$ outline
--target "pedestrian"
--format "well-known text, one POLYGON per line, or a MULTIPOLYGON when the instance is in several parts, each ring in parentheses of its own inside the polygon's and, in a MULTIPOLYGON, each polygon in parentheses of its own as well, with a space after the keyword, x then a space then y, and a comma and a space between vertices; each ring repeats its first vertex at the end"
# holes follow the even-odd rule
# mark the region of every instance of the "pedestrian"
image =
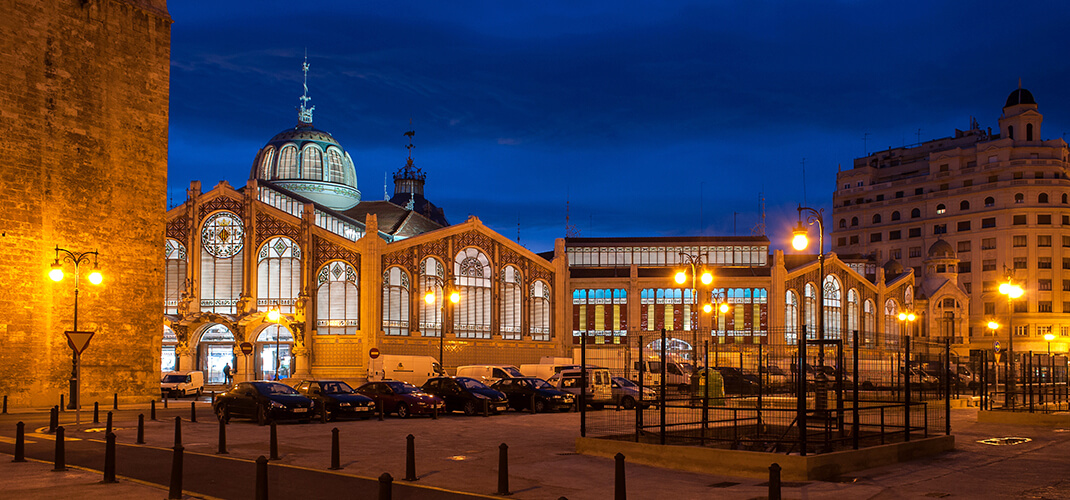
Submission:
POLYGON ((232 378, 232 374, 233 375, 231 366, 228 363, 224 366, 223 371, 225 379, 225 383, 227 386, 231 385, 232 378))

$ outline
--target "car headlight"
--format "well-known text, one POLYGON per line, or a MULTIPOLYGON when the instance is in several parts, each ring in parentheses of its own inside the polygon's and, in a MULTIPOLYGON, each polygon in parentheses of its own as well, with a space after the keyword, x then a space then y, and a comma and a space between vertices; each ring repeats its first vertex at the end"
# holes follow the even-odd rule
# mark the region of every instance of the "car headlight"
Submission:
POLYGON ((348 407, 352 405, 348 402, 340 402, 339 405, 341 407, 348 407))
POLYGON ((269 406, 269 408, 276 409, 286 408, 286 405, 283 404, 275 401, 270 401, 269 406))

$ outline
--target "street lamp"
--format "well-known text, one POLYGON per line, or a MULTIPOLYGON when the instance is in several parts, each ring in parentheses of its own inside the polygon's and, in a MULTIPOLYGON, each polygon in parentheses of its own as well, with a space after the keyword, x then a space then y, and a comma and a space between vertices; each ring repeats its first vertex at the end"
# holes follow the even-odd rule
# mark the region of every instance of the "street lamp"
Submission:
MULTIPOLYGON (((824 361, 825 319, 824 302, 825 259, 823 238, 824 234, 823 217, 823 209, 819 210, 798 205, 799 220, 798 225, 793 231, 792 247, 799 252, 807 248, 809 243, 808 236, 808 229, 803 223, 803 214, 806 213, 806 225, 812 225, 817 224, 819 232, 819 247, 818 251, 819 271, 818 296, 818 338, 820 346, 818 354, 818 361, 819 369, 823 371, 824 361)), ((803 342, 807 341, 804 337, 803 342)))
POLYGON ((1022 287, 1014 283, 1009 275, 1007 281, 1000 284, 998 290, 1000 294, 1008 296, 1008 348, 1007 353, 1009 357, 1009 363, 1007 384, 1010 407, 1014 407, 1016 398, 1015 361, 1013 347, 1014 332, 1012 327, 1013 313, 1013 300, 1020 297, 1025 293, 1022 287))
MULTIPOLYGON (((89 262, 91 257, 93 267, 87 277, 90 284, 99 285, 104 281, 99 269, 98 260, 99 255, 97 251, 79 253, 57 247, 55 249, 55 259, 48 274, 51 280, 58 282, 64 280, 64 274, 62 262, 71 262, 74 266, 74 298, 73 331, 78 333, 78 305, 80 278, 80 265, 89 262)), ((80 365, 80 354, 77 349, 72 349, 72 374, 70 382, 70 399, 68 407, 76 410, 76 421, 80 424, 79 403, 80 365)))
MULTIPOLYGON (((442 321, 439 332, 439 364, 443 371, 445 371, 443 359, 444 349, 444 340, 446 323, 446 301, 444 300, 440 303, 441 321, 442 321)), ((424 299, 426 304, 433 305, 437 299, 433 288, 429 288, 425 295, 424 299)), ((442 288, 445 294, 447 290, 445 280, 436 275, 425 275, 434 279, 436 285, 442 288)), ((449 291, 449 302, 453 304, 459 303, 460 297, 459 293, 455 290, 449 291)))
MULTIPOLYGON (((699 281, 705 286, 709 287, 713 281, 713 274, 704 267, 709 264, 704 254, 695 255, 685 252, 679 252, 682 262, 690 266, 692 298, 692 303, 695 308, 700 303, 697 285, 699 281)), ((674 279, 676 283, 682 285, 686 283, 688 274, 686 268, 676 272, 674 279)), ((704 303, 700 309, 705 313, 710 313, 713 309, 713 305, 709 303, 704 303)), ((699 324, 694 326, 696 331, 701 332, 701 316, 699 316, 699 324)))
POLYGON ((281 312, 277 301, 273 301, 271 309, 268 310, 267 315, 268 320, 274 323, 277 327, 275 331, 276 341, 274 372, 274 380, 279 380, 278 376, 280 361, 281 335, 279 327, 279 321, 281 317, 281 312))

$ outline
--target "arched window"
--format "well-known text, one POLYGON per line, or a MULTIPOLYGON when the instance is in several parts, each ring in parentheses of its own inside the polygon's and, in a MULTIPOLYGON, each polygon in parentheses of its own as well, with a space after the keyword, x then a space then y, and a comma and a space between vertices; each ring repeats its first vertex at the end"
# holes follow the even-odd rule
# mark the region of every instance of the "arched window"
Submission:
POLYGON ((330 147, 327 152, 329 179, 330 182, 340 183, 344 183, 344 163, 342 155, 339 152, 337 148, 330 147))
POLYGON ((383 331, 385 335, 400 336, 407 336, 409 332, 410 286, 409 274, 395 265, 383 272, 382 298, 383 310, 383 331))
POLYGON ((275 151, 273 146, 269 146, 264 149, 261 158, 260 168, 261 170, 261 178, 269 180, 272 179, 272 162, 274 159, 274 155, 275 151))
POLYGON ((1061 203, 1063 204, 1067 204, 1068 202, 1068 195, 1065 193, 1063 193, 1061 197, 1061 203))
POLYGON ((792 290, 786 291, 785 303, 786 307, 785 312, 785 342, 790 345, 797 343, 798 339, 799 315, 799 306, 797 294, 792 290))
POLYGON ((303 148, 301 153, 302 161, 302 178, 312 180, 323 180, 323 163, 322 152, 318 146, 314 144, 308 144, 303 148))
POLYGON ((168 325, 164 325, 161 354, 161 372, 175 371, 179 369, 178 358, 176 354, 176 348, 178 340, 176 334, 168 325))
POLYGON ((893 211, 891 215, 891 220, 893 221, 897 221, 901 219, 901 216, 899 211, 893 211))
POLYGON ((970 205, 969 201, 965 200, 964 200, 960 202, 960 210, 969 210, 970 206, 970 205))
POLYGON ((896 349, 899 347, 900 333, 898 314, 899 308, 897 302, 893 299, 887 299, 885 306, 885 348, 890 349, 896 349))
POLYGON ((298 245, 291 239, 279 236, 268 239, 261 247, 258 255, 257 304, 258 310, 267 310, 277 305, 282 313, 292 313, 296 299, 301 291, 301 251, 298 245))
POLYGON ((341 261, 332 261, 322 267, 317 274, 317 316, 316 320, 317 330, 320 335, 341 335, 356 334, 359 326, 359 280, 357 272, 349 263, 341 261))
POLYGON ((187 255, 185 246, 177 240, 166 238, 165 243, 165 302, 164 306, 166 314, 177 314, 178 303, 185 291, 187 266, 187 255))
POLYGON ((839 222, 839 228, 846 228, 847 226, 847 224, 846 219, 840 219, 839 222))
POLYGON ((872 300, 867 299, 863 304, 862 333, 861 337, 864 338, 864 344, 870 346, 874 344, 876 338, 875 315, 875 306, 872 300))
POLYGON ((477 248, 467 247, 456 255, 454 265, 454 284, 460 295, 460 302, 454 306, 453 329, 457 338, 490 338, 492 309, 491 297, 492 272, 488 257, 477 248))
POLYGON ((229 328, 221 324, 208 324, 200 334, 195 351, 197 352, 197 369, 205 372, 205 384, 223 384, 227 381, 223 370, 228 364, 234 369, 237 365, 234 350, 236 344, 234 335, 229 328))
POLYGON ((428 257, 421 262, 419 270, 419 289, 421 296, 419 302, 419 317, 418 324, 422 336, 437 337, 442 333, 442 309, 444 305, 443 285, 445 284, 445 273, 443 264, 437 259, 428 257), (426 302, 423 298, 428 292, 433 293, 435 300, 431 303, 426 302))
POLYGON ((1045 204, 1049 203, 1049 195, 1046 193, 1040 193, 1038 196, 1038 203, 1043 204, 1045 204))
POLYGON ((532 340, 539 341, 546 341, 550 340, 550 330, 551 298, 549 285, 545 281, 537 280, 531 284, 530 331, 532 340))
MULTIPOLYGON (((345 160, 342 174, 343 176, 343 183, 352 186, 356 186, 357 180, 355 177, 355 171, 351 157, 347 151, 344 155, 345 160)), ((332 178, 335 176, 332 172, 332 178)))
POLYGON ((874 214, 872 218, 872 223, 875 224, 881 223, 881 215, 879 214, 874 214))
POLYGON ((858 226, 858 218, 856 217, 852 217, 851 224, 851 226, 858 226))
POLYGON ((297 165, 297 147, 291 144, 289 144, 280 149, 279 159, 275 179, 294 179, 298 178, 297 165))
POLYGON ((1021 193, 1016 193, 1014 196, 1014 202, 1017 204, 1024 203, 1024 195, 1021 193))
POLYGON ((842 327, 841 323, 842 317, 842 296, 841 287, 838 279, 831 275, 827 275, 823 283, 824 299, 824 327, 826 339, 841 339, 842 327))
POLYGON ((1033 139, 1033 124, 1030 123, 1026 125, 1026 141, 1032 141, 1033 139))
POLYGON ((936 208, 936 212, 938 215, 943 214, 946 212, 946 206, 943 204, 938 204, 936 208))
POLYGON ((235 214, 227 211, 220 211, 207 216, 201 230, 201 268, 200 285, 201 311, 229 314, 235 314, 237 302, 242 291, 243 275, 243 255, 244 229, 242 219, 235 214))
POLYGON ((522 280, 519 272, 513 265, 503 267, 500 278, 500 293, 499 297, 500 303, 500 331, 503 339, 510 340, 521 340, 521 328, 522 280))
POLYGON ((921 215, 920 210, 921 209, 915 208, 911 210, 911 218, 920 218, 921 215))
MULTIPOLYGON (((859 330, 859 323, 860 309, 859 296, 856 290, 852 288, 848 291, 847 296, 846 315, 847 329, 844 333, 848 340, 848 342, 853 344, 854 340, 854 332, 859 330)), ((860 336, 861 339, 861 331, 860 336)))
POLYGON ((1014 129, 1013 125, 1009 125, 1008 128, 1008 137, 1013 140, 1014 138, 1014 129))
POLYGON ((811 283, 807 283, 804 288, 803 309, 803 326, 807 339, 813 338, 817 338, 817 320, 818 316, 817 311, 817 298, 815 286, 811 283))
POLYGON ((994 206, 995 201, 993 197, 986 197, 984 201, 984 206, 986 207, 990 207, 994 206))

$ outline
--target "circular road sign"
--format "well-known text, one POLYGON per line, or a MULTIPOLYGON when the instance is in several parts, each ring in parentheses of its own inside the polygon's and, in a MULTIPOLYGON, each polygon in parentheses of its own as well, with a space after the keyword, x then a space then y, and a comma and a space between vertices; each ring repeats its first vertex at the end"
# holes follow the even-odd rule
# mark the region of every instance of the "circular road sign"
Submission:
POLYGON ((243 354, 246 355, 252 354, 254 347, 252 343, 248 342, 243 342, 240 344, 240 348, 243 354))
POLYGON ((994 344, 994 351, 997 353, 999 353, 1001 349, 1000 343, 999 341, 995 341, 994 344))
POLYGON ((369 354, 370 358, 373 359, 377 359, 380 355, 380 351, 378 348, 374 347, 370 349, 369 354))

